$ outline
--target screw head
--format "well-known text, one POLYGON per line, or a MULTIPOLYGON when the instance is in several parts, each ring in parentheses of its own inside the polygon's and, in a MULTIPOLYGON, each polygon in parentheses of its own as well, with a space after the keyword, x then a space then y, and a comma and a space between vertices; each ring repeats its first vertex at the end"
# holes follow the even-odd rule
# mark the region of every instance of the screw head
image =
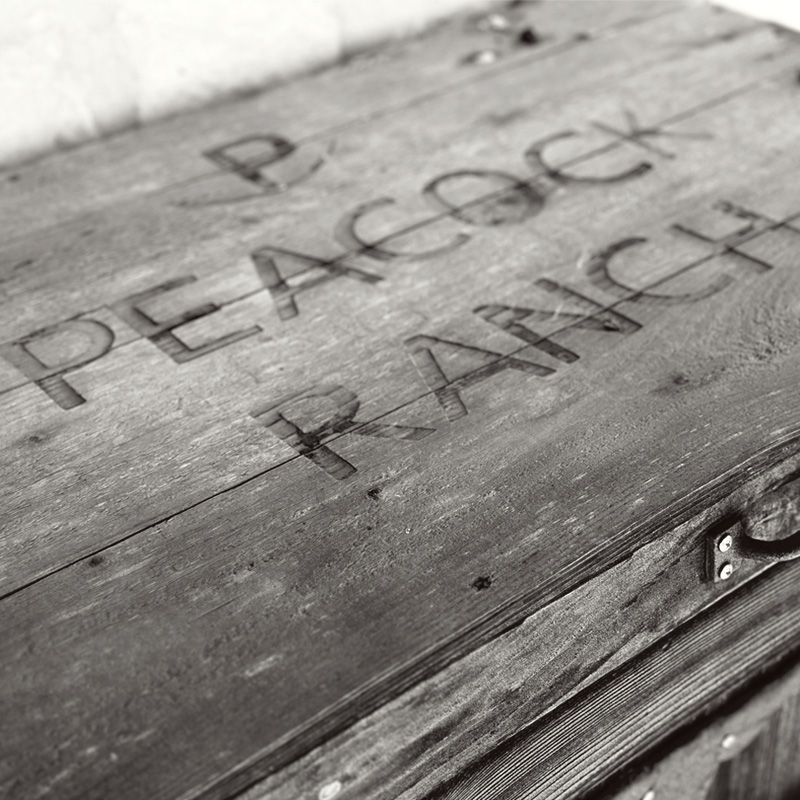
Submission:
POLYGON ((723 739, 721 743, 723 748, 729 749, 735 745, 737 741, 737 737, 732 734, 727 734, 723 739))
POLYGON ((493 63, 497 60, 497 55, 496 51, 489 49, 483 49, 485 50, 478 51, 467 56, 465 60, 467 63, 479 65, 487 65, 493 63))
POLYGON ((342 783, 337 780, 323 786, 318 793, 319 800, 331 800, 339 794, 342 788, 342 783))
POLYGON ((734 570, 730 563, 726 562, 721 566, 719 570, 718 575, 721 580, 725 580, 729 579, 732 575, 734 570))
POLYGON ((723 536, 718 543, 718 550, 723 553, 729 551, 733 544, 733 540, 732 535, 728 534, 723 536))
POLYGON ((494 13, 489 15, 486 19, 489 28, 496 31, 509 29, 510 24, 509 20, 501 14, 494 13))

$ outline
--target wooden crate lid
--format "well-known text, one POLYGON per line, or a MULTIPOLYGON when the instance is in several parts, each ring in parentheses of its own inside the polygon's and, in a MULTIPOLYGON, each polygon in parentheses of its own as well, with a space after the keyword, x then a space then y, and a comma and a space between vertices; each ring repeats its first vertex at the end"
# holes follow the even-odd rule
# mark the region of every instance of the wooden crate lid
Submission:
MULTIPOLYGON (((796 451, 799 283, 794 265, 796 192, 797 42, 769 27, 712 9, 665 3, 574 2, 511 9, 509 29, 487 31, 483 20, 457 20, 430 36, 254 98, 50 158, 5 175, 0 205, 4 229, 0 300, 2 463, 3 699, 14 742, 4 785, 15 796, 150 798, 222 797, 283 766, 619 563, 796 451)), ((563 637, 575 641, 592 621, 591 608, 563 620, 563 637)), ((570 686, 569 668, 562 664, 552 680, 570 686)))

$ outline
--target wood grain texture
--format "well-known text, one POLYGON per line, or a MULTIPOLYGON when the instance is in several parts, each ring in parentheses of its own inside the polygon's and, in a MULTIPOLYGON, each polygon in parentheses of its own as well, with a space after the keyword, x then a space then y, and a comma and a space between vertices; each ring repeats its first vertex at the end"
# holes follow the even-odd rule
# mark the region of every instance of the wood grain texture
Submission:
POLYGON ((622 778, 625 786, 603 794, 604 800, 640 800, 649 790, 664 800, 711 800, 718 797, 732 798, 747 797, 753 800, 790 800, 797 795, 797 709, 800 698, 800 668, 796 665, 783 668, 775 680, 762 680, 743 695, 726 704, 721 713, 689 735, 673 743, 666 754, 655 762, 651 760, 622 778))
MULTIPOLYGON (((800 605, 797 601, 797 564, 776 569, 678 630, 675 635, 649 649, 617 671, 603 684, 591 687, 514 738, 457 779, 437 790, 432 797, 457 800, 557 798, 561 800, 582 797, 602 779, 610 777, 624 762, 653 747, 670 732, 691 725, 698 717, 712 713, 760 674, 790 659, 796 664, 800 646, 800 605)), ((765 733, 774 748, 793 745, 796 735, 793 707, 789 707, 765 733)), ((739 772, 751 791, 749 795, 717 794, 712 790, 711 798, 771 797, 768 781, 759 787, 739 772)), ((769 770, 769 759, 759 759, 759 768, 769 770)))
MULTIPOLYGON (((528 80, 523 68, 500 71, 490 80, 465 82, 430 103, 402 108, 390 115, 369 120, 325 141, 322 150, 331 151, 330 163, 314 173, 314 181, 301 183, 278 197, 264 196, 239 177, 217 170, 212 176, 230 188, 171 182, 154 197, 127 196, 90 216, 78 215, 59 225, 11 241, 2 251, 3 339, 26 334, 46 319, 56 321, 87 311, 154 283, 153 274, 164 280, 191 272, 201 278, 243 272, 251 291, 258 288, 249 254, 263 245, 283 247, 323 259, 335 258, 343 248, 334 238, 334 228, 346 212, 390 193, 399 205, 377 217, 379 224, 390 225, 398 245, 417 244, 419 235, 404 243, 402 229, 437 217, 420 193, 424 184, 442 174, 468 168, 503 169, 530 178, 521 154, 537 138, 589 122, 580 110, 580 92, 604 90, 609 113, 618 117, 626 86, 619 81, 650 66, 655 71, 663 60, 682 62, 689 52, 698 60, 685 66, 684 78, 698 94, 697 104, 777 72, 781 64, 764 63, 760 70, 744 69, 713 87, 707 84, 718 63, 696 40, 699 29, 735 63, 739 48, 725 38, 733 31, 751 29, 763 49, 757 55, 773 55, 782 50, 769 30, 726 15, 699 9, 687 15, 668 15, 663 21, 627 28, 612 38, 585 42, 561 55, 572 66, 566 73, 561 60, 554 57, 535 62, 536 80, 528 80), (70 277, 85 284, 80 295, 69 295, 70 277), (12 301, 21 295, 36 297, 34 309, 12 301), (569 113, 564 98, 572 96, 578 106, 569 113), (691 72, 705 62, 705 74, 691 72)), ((431 233, 434 242, 452 238, 447 224, 431 233)), ((613 137, 594 134, 595 147, 613 144, 613 137)), ((674 107, 682 111, 696 103, 675 96, 674 107)), ((579 138, 579 153, 592 149, 592 138, 579 138)), ((308 105, 326 90, 314 87, 308 105)), ((664 117, 659 103, 656 121, 664 117)))
MULTIPOLYGON (((769 486, 794 471, 798 458, 789 456, 777 469, 764 471, 737 488, 729 484, 720 492, 725 498, 715 503, 699 502, 704 511, 637 550, 629 558, 529 616, 521 624, 418 685, 346 731, 249 790, 241 800, 312 798, 327 784, 341 782, 346 797, 368 797, 380 800, 420 798, 452 779, 501 744, 584 689, 600 681, 646 647, 668 636, 677 625, 753 576, 753 572, 738 573, 730 583, 714 586, 702 580, 705 532, 747 506, 769 486)), ((759 471, 753 464, 745 472, 750 475, 759 471)))
MULTIPOLYGON (((212 300, 224 309, 193 324, 196 338, 212 339, 259 325, 263 330, 236 347, 211 354, 212 369, 202 361, 176 366, 163 352, 119 322, 131 343, 69 375, 89 402, 68 417, 35 385, 9 367, 6 387, 19 387, 0 396, 8 439, 22 443, 23 460, 14 448, 6 450, 12 483, 6 487, 6 512, 25 522, 16 536, 3 540, 3 564, 15 566, 1 577, 6 592, 63 565, 286 461, 286 447, 250 420, 252 409, 326 379, 317 367, 320 353, 334 348, 344 355, 333 380, 353 387, 373 416, 419 399, 428 387, 411 384, 403 339, 437 326, 469 326, 478 345, 509 350, 507 334, 495 334, 471 312, 499 282, 508 297, 541 275, 573 271, 570 263, 586 254, 586 245, 574 232, 587 228, 588 241, 609 242, 627 232, 633 185, 616 193, 619 204, 596 216, 597 192, 557 192, 551 201, 563 206, 556 214, 541 213, 534 237, 517 224, 486 228, 426 213, 434 245, 468 234, 471 241, 433 262, 427 259, 393 266, 360 255, 355 266, 383 278, 378 292, 356 280, 328 284, 298 297, 299 317, 281 321, 247 254, 269 244, 327 259, 338 253, 329 240, 342 206, 385 191, 385 165, 378 163, 371 188, 362 172, 349 179, 341 196, 314 213, 309 229, 304 198, 299 230, 286 240, 286 222, 298 216, 292 208, 269 224, 277 238, 271 242, 263 226, 244 225, 229 211, 206 208, 199 218, 171 220, 162 207, 144 206, 132 233, 128 214, 114 215, 93 235, 40 254, 34 271, 23 270, 8 280, 2 332, 6 342, 80 313, 96 319, 93 308, 170 280, 196 275, 196 284, 161 295, 164 317, 212 300), (36 497, 27 487, 41 475, 39 464, 44 457, 53 465, 71 464, 98 502, 90 510, 78 494, 45 516, 36 504, 34 520, 17 506, 36 497), (467 295, 452 295, 464 259, 486 266, 471 276, 467 295), (113 433, 114 452, 91 432, 98 429, 113 433), (219 448, 237 455, 220 469, 219 448), (133 482, 127 477, 132 460, 141 464, 133 482), (47 552, 30 545, 46 535, 47 552), (143 491, 149 497, 146 506, 134 501, 143 491), (33 435, 37 457, 27 457, 33 435), (422 286, 431 293, 431 303, 420 296, 422 286), (52 426, 63 432, 58 437, 47 434, 52 426), (104 254, 115 253, 113 265, 104 254)), ((653 91, 684 81, 695 96, 673 98, 674 108, 700 107, 726 89, 756 85, 752 60, 730 79, 727 68, 740 63, 744 52, 791 61, 795 54, 767 29, 686 54, 686 39, 704 19, 717 32, 741 29, 742 21, 702 11, 661 34, 680 55, 672 69, 649 71, 594 91, 595 101, 605 100, 609 117, 619 114, 619 97, 642 99, 644 120, 656 114, 653 91), (725 78, 707 87, 723 65, 725 78)), ((397 197, 420 192, 422 169, 431 177, 470 162, 472 148, 493 140, 497 127, 485 122, 475 130, 468 123, 462 153, 452 153, 451 129, 437 134, 446 160, 437 165, 425 141, 398 167, 397 197)), ((524 117, 505 130, 502 161, 490 149, 488 166, 519 174, 524 150, 534 140, 582 122, 549 87, 551 119, 541 110, 534 123, 524 117)), ((575 145, 555 143, 561 161, 602 150, 597 170, 632 167, 643 160, 636 148, 624 144, 605 154, 609 138, 588 136, 575 145)), ((674 194, 705 160, 700 139, 687 141, 700 152, 666 186, 658 179, 645 195, 667 205, 653 212, 672 213, 688 198, 674 194)), ((585 70, 575 70, 579 87, 604 64, 619 64, 619 42, 595 49, 585 70)), ((441 112, 446 125, 465 125, 458 111, 470 97, 441 112)), ((633 47, 650 54, 657 36, 639 39, 631 33, 633 47)), ((533 87, 556 86, 560 68, 533 87)), ((690 258, 704 251, 687 241, 681 254, 690 258)), ((762 62, 765 76, 781 71, 773 59, 762 62)), ((489 100, 490 107, 508 107, 504 92, 489 100)), ((402 230, 404 217, 392 212, 387 223, 402 230)), ((30 241, 8 263, 30 255, 30 241)), ((429 248, 416 232, 411 249, 429 248)), ((366 136, 355 152, 373 151, 366 136)), ((280 269, 294 271, 298 266, 284 258, 280 269)), ((385 246, 407 248, 401 236, 385 246)), ((377 158, 396 161, 388 147, 377 158)), ((40 489, 49 495, 55 485, 49 479, 40 489)), ((385 122, 389 137, 398 126, 385 122)), ((73 478, 62 470, 56 481, 73 478)), ((424 123, 425 113, 408 128, 424 123)))
MULTIPOLYGON (((131 154, 124 167, 129 192, 97 168, 98 196, 69 204, 54 191, 49 229, 18 217, 20 236, 2 247, 2 538, 2 701, 13 726, 0 786, 20 797, 223 798, 275 772, 537 613, 592 581, 592 596, 626 603, 656 578, 649 568, 603 574, 713 508, 765 471, 783 469, 796 455, 800 278, 794 267, 800 195, 785 175, 796 169, 798 43, 766 26, 707 9, 668 10, 656 3, 631 25, 626 4, 597 4, 596 27, 614 33, 575 41, 588 20, 569 4, 560 11, 566 45, 529 56, 515 51, 481 77, 451 57, 468 47, 463 33, 422 41, 414 92, 396 76, 409 50, 357 81, 322 75, 285 90, 296 108, 317 108, 314 131, 336 131, 336 148, 311 178, 245 209, 235 195, 249 181, 223 174, 235 192, 220 199, 214 182, 181 182, 178 165, 209 129, 237 138, 271 100, 258 98, 218 129, 221 109, 190 134, 177 122, 156 129, 141 156, 136 135, 109 145, 131 154), (177 166, 168 181, 136 188, 153 147, 177 166), (347 105, 346 91, 380 97, 375 115, 347 105)), ((594 640, 595 658, 567 649, 553 665, 552 684, 568 693, 602 672, 611 650, 594 640)), ((686 565, 681 602, 664 617, 649 609, 653 630, 664 631, 718 596, 686 565)), ((613 648, 630 655, 650 639, 640 629, 621 627, 613 648)), ((485 729, 492 711, 485 710, 448 726, 455 736, 485 729)), ((663 557, 694 563, 686 528, 663 557)), ((66 184, 88 166, 78 152, 64 156, 66 184)), ((409 791, 408 762, 387 781, 409 791)), ((309 776, 285 773, 276 793, 299 779, 307 792, 309 776)), ((527 708, 498 737, 531 719, 527 708)), ((554 703, 544 686, 531 702, 554 703)))
POLYGON ((786 800, 800 793, 800 766, 797 761, 797 754, 800 749, 800 697, 794 697, 775 713, 756 737, 744 750, 732 758, 725 760, 718 768, 707 794, 708 800, 742 800, 746 798, 762 798, 766 800, 786 800))
MULTIPOLYGON (((414 39, 393 42, 313 76, 295 80, 265 93, 149 125, 139 130, 40 159, 33 163, 0 171, 5 188, 0 194, 0 226, 5 241, 85 215, 90 222, 92 213, 143 194, 154 194, 176 183, 208 183, 207 192, 223 199, 250 194, 256 203, 259 199, 257 189, 214 168, 201 153, 242 137, 266 133, 280 134, 304 149, 326 152, 336 135, 378 118, 390 116, 410 105, 433 103, 453 89, 510 70, 521 70, 585 44, 579 35, 603 39, 647 19, 677 12, 683 7, 673 0, 638 0, 634 3, 611 0, 571 0, 577 4, 575 13, 566 14, 554 3, 526 3, 517 12, 519 23, 533 25, 541 38, 536 46, 512 46, 513 41, 480 31, 472 17, 459 16, 414 39), (475 51, 495 47, 501 43, 504 57, 478 69, 463 69, 462 60, 475 51)), ((278 173, 303 173, 300 165, 277 164, 278 173)), ((267 199, 267 208, 276 204, 267 199)))

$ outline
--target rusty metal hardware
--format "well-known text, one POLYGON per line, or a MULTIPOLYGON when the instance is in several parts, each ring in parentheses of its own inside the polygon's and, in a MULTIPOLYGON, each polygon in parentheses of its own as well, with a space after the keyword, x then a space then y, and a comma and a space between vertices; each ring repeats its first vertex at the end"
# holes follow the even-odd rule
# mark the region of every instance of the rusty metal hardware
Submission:
POLYGON ((718 528, 708 535, 706 550, 706 565, 707 579, 719 582, 727 580, 748 561, 765 562, 787 561, 800 558, 800 476, 795 474, 775 485, 732 518, 730 525, 722 530, 718 528))

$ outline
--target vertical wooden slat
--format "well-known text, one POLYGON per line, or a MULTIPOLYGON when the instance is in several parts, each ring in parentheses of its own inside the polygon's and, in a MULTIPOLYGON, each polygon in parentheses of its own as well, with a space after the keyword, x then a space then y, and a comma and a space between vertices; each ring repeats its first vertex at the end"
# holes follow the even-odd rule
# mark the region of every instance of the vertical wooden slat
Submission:
POLYGON ((800 696, 796 696, 785 703, 783 707, 770 718, 760 733, 742 752, 720 764, 709 788, 706 800, 792 800, 800 795, 800 696))

